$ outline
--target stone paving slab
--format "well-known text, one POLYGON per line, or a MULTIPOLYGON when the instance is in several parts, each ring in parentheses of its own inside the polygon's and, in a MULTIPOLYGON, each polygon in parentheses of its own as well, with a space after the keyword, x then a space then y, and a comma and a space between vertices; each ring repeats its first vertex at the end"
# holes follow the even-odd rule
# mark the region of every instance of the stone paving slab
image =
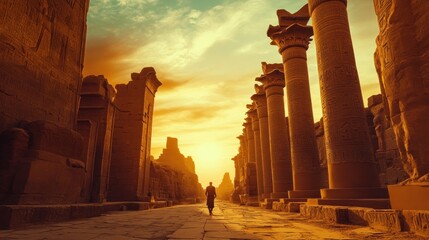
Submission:
POLYGON ((181 205, 169 208, 153 209, 144 211, 122 212, 115 212, 89 219, 43 225, 38 225, 12 230, 0 230, 0 239, 47 240, 64 240, 75 239, 82 240, 113 239, 117 240, 156 239, 196 239, 211 240, 228 239, 239 240, 270 239, 274 240, 301 239, 392 239, 396 240, 407 239, 413 240, 425 238, 408 233, 390 233, 368 227, 339 224, 329 224, 319 220, 312 220, 301 217, 298 213, 275 212, 257 207, 241 206, 224 202, 217 202, 214 211, 214 216, 209 216, 207 210, 203 204, 181 205))

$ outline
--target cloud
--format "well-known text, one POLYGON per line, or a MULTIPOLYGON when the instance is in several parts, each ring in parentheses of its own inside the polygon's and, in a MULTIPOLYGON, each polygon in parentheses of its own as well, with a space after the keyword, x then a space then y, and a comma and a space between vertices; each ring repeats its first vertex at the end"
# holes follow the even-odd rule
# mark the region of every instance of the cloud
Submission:
POLYGON ((160 91, 171 91, 184 86, 189 83, 189 80, 184 80, 180 81, 176 80, 171 80, 162 76, 161 77, 158 73, 157 77, 162 83, 162 88, 161 86, 160 91))
POLYGON ((189 8, 173 9, 169 9, 163 18, 155 25, 156 33, 153 43, 142 47, 136 54, 136 59, 141 55, 147 61, 156 63, 173 71, 184 67, 200 58, 206 51, 218 43, 233 39, 236 34, 246 25, 250 25, 252 20, 251 18, 259 9, 264 3, 257 0, 252 0, 244 2, 236 2, 226 5, 219 5, 204 12, 189 8))
POLYGON ((155 114, 156 118, 160 119, 160 121, 170 121, 172 118, 177 123, 183 122, 187 124, 194 122, 200 123, 202 121, 209 119, 217 118, 220 111, 226 108, 228 106, 220 105, 197 105, 193 104, 188 106, 180 106, 162 107, 155 110, 155 114))
POLYGON ((104 75, 108 79, 111 84, 124 83, 128 82, 131 78, 123 79, 123 75, 128 75, 133 71, 129 68, 129 64, 123 60, 133 53, 134 49, 130 46, 120 40, 113 37, 107 37, 105 38, 93 38, 88 41, 85 53, 84 68, 83 72, 84 76, 92 74, 95 75, 104 75))

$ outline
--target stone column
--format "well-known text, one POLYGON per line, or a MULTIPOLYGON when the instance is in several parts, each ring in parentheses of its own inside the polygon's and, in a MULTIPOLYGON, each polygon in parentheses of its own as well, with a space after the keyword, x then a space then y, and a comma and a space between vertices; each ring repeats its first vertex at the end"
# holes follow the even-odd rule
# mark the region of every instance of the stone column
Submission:
POLYGON ((259 120, 260 140, 261 151, 261 155, 263 174, 264 189, 263 198, 271 198, 271 194, 273 190, 272 179, 271 158, 269 142, 268 116, 267 109, 267 101, 265 93, 262 86, 255 85, 256 94, 252 95, 251 99, 256 103, 257 115, 259 120))
POLYGON ((256 196, 258 195, 257 186, 257 175, 255 154, 255 150, 254 133, 252 127, 252 119, 249 117, 247 117, 243 126, 245 126, 246 135, 247 153, 246 174, 246 184, 247 182, 248 192, 249 196, 256 196))
POLYGON ((255 104, 251 104, 246 106, 250 109, 247 113, 248 115, 252 120, 252 129, 254 134, 255 152, 256 169, 257 177, 257 187, 259 200, 263 199, 264 188, 263 171, 262 160, 261 151, 260 130, 259 121, 255 104))
POLYGON ((285 85, 284 79, 283 68, 282 64, 270 64, 262 63, 263 74, 255 80, 262 82, 267 98, 267 105, 269 128, 269 138, 271 158, 273 189, 272 198, 288 198, 288 191, 293 189, 292 174, 290 154, 290 150, 287 146, 289 146, 288 137, 285 133, 285 113, 284 106, 283 89, 285 85))
POLYGON ((245 127, 247 151, 247 158, 248 162, 255 162, 255 148, 254 135, 252 127, 252 120, 249 116, 245 119, 245 123, 242 125, 245 127))
POLYGON ((301 10, 294 14, 289 13, 284 10, 278 10, 279 22, 279 26, 270 26, 268 30, 267 34, 279 48, 279 52, 282 56, 286 82, 286 89, 287 97, 289 126, 293 179, 293 191, 289 191, 289 198, 315 198, 320 197, 320 170, 317 145, 316 143, 309 80, 308 75, 306 50, 308 49, 310 38, 313 34, 312 26, 306 26, 309 19, 308 6, 304 6, 301 10))
POLYGON ((239 140, 240 141, 239 154, 238 156, 240 165, 240 180, 239 178, 241 190, 241 194, 248 193, 248 189, 246 175, 247 152, 247 146, 244 133, 245 133, 245 131, 243 128, 243 134, 237 137, 239 140))
POLYGON ((322 198, 338 199, 357 198, 372 198, 387 197, 387 192, 379 187, 377 168, 371 144, 363 102, 355 61, 346 8, 347 0, 309 0, 309 9, 314 27, 314 31, 316 47, 324 122, 325 130, 329 180, 329 189, 321 189, 322 198))

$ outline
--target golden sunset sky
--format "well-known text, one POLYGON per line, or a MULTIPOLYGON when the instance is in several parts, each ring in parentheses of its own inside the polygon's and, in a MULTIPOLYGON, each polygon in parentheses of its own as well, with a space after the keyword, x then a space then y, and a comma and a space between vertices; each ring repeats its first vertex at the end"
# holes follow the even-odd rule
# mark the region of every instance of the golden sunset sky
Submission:
MULTIPOLYGON (((271 40, 265 35, 269 24, 278 25, 276 9, 285 9, 293 13, 308 2, 304 0, 91 0, 88 16, 88 28, 84 72, 84 76, 92 74, 105 76, 112 85, 129 82, 131 72, 139 72, 144 67, 151 66, 156 69, 158 78, 163 84, 156 93, 153 125, 152 148, 151 154, 157 159, 165 146, 167 136, 179 138, 179 149, 184 155, 193 157, 200 181, 204 187, 212 180, 216 187, 221 182, 224 172, 229 172, 233 181, 234 167, 232 158, 238 153, 239 140, 235 138, 241 134, 246 108, 254 91, 255 78, 261 74, 261 62, 280 63, 281 57, 276 47, 269 44, 271 40)), ((380 93, 378 81, 373 62, 373 55, 378 27, 372 0, 348 0, 348 7, 350 26, 365 105, 369 96, 380 93)), ((307 54, 313 106, 314 120, 318 121, 322 114, 314 43, 311 43, 307 54)))

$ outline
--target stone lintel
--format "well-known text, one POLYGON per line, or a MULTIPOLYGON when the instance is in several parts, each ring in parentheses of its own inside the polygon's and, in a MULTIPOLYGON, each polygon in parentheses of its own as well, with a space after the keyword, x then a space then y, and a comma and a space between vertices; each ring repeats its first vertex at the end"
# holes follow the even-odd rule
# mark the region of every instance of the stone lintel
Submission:
POLYGON ((271 45, 275 45, 279 47, 279 52, 282 53, 286 49, 292 47, 302 47, 308 49, 309 42, 312 40, 311 37, 314 34, 312 26, 303 25, 298 23, 295 23, 285 28, 270 25, 266 35, 272 39, 271 45))
POLYGON ((320 4, 328 2, 335 2, 333 1, 341 2, 345 4, 347 7, 347 0, 309 0, 308 3, 308 7, 310 15, 312 14, 312 13, 320 4))
POLYGON ((270 74, 275 71, 280 71, 278 72, 284 73, 284 68, 283 64, 279 63, 269 64, 265 62, 261 62, 262 70, 264 75, 266 75, 270 74))
POLYGON ((293 14, 283 9, 279 9, 278 8, 277 13, 279 24, 282 27, 287 27, 294 23, 298 23, 303 25, 307 24, 310 18, 309 10, 308 8, 308 4, 305 4, 303 7, 293 14))

